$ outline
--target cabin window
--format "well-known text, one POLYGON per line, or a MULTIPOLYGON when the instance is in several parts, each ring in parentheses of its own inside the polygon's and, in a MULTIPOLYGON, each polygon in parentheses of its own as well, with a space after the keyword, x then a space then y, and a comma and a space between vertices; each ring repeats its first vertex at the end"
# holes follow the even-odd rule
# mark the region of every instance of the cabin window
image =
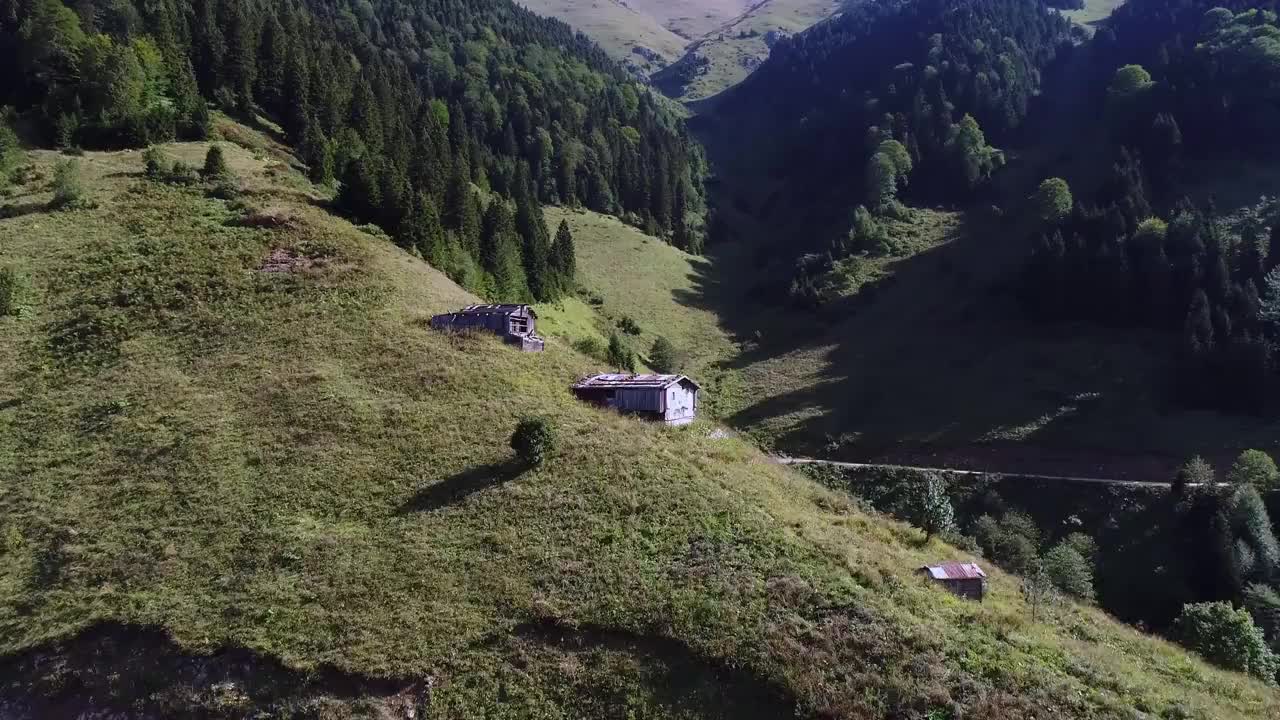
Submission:
POLYGON ((528 319, 523 317, 510 317, 510 332, 521 334, 528 332, 528 319))

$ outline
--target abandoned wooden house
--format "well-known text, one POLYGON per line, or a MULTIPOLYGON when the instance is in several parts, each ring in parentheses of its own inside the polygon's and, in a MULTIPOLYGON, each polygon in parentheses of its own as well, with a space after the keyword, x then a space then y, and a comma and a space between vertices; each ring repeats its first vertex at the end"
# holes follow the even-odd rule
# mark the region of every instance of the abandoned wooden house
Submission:
POLYGON ((976 563, 947 562, 936 565, 928 565, 920 567, 919 572, 957 596, 981 602, 984 598, 987 586, 986 575, 976 563))
POLYGON ((502 337, 506 343, 517 346, 524 352, 542 352, 545 348, 545 340, 536 334, 537 315, 530 306, 519 304, 502 304, 498 305, 473 305, 456 312, 433 316, 430 324, 434 329, 458 331, 472 329, 482 330, 494 333, 502 337))
POLYGON ((581 400, 627 413, 636 414, 674 426, 685 425, 692 422, 696 416, 700 386, 690 379, 682 375, 657 375, 601 374, 581 379, 572 386, 572 391, 581 400))

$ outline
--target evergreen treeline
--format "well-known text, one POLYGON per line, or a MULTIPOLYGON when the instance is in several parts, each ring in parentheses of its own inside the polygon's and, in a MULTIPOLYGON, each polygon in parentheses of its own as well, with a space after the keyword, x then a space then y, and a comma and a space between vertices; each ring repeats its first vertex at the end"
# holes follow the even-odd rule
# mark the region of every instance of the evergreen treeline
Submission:
POLYGON ((15 69, 0 80, 0 105, 14 105, 47 132, 47 142, 64 146, 118 147, 205 136, 209 131, 208 100, 248 120, 257 112, 279 122, 318 183, 340 180, 339 207, 360 221, 377 223, 405 247, 413 247, 469 288, 498 300, 549 299, 570 283, 569 270, 543 222, 539 203, 577 204, 618 215, 695 253, 702 245, 704 160, 680 121, 590 42, 558 21, 541 18, 507 0, 297 0, 279 3, 262 0, 75 0, 0 0, 0 64, 15 69), (491 192, 495 199, 483 208, 472 186, 491 192))
POLYGON ((872 214, 894 213, 898 196, 948 204, 969 201, 1004 158, 990 143, 1007 139, 1025 118, 1030 100, 1040 89, 1040 72, 1069 37, 1069 23, 1038 0, 894 0, 856 5, 836 17, 775 45, 769 60, 725 101, 719 112, 727 124, 747 117, 751 133, 770 136, 757 144, 771 149, 764 159, 781 190, 762 208, 752 208, 766 221, 787 225, 784 235, 799 239, 800 246, 787 248, 792 258, 807 252, 829 253, 833 258, 874 248, 877 238, 850 226, 867 224, 853 213, 860 204, 872 214))
POLYGON ((1165 0, 1143 0, 1127 5, 1096 40, 1099 77, 1108 77, 1099 90, 1119 160, 1093 201, 1079 204, 1060 222, 1053 222, 1039 239, 1027 270, 1027 300, 1039 317, 1049 321, 1085 320, 1118 327, 1145 327, 1182 333, 1178 354, 1177 395, 1187 404, 1235 412, 1263 413, 1274 409, 1277 342, 1280 338, 1280 274, 1269 275, 1280 263, 1280 217, 1272 207, 1237 232, 1229 232, 1211 206, 1197 208, 1179 194, 1186 169, 1224 151, 1245 150, 1259 156, 1275 150, 1272 128, 1280 117, 1280 33, 1274 13, 1252 9, 1237 13, 1203 3, 1172 3, 1165 0), (1139 63, 1113 64, 1139 59, 1153 64, 1155 75, 1139 63))

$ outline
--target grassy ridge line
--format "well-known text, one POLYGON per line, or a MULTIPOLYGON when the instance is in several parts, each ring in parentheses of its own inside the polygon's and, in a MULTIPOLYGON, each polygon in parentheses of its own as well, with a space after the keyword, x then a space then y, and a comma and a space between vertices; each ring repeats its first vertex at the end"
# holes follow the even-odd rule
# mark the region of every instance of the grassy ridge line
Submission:
POLYGON ((622 61, 629 61, 652 71, 657 69, 633 51, 636 47, 644 47, 660 56, 660 66, 677 60, 683 53, 687 41, 666 28, 654 18, 615 0, 593 0, 586 2, 579 0, 517 0, 523 5, 538 14, 557 18, 587 35, 615 58, 622 61))
MULTIPOLYGON (((162 627, 189 653, 232 644, 277 657, 290 668, 334 667, 363 675, 437 678, 430 717, 476 717, 500 711, 523 716, 614 716, 623 713, 712 718, 723 714, 701 689, 683 686, 661 670, 679 666, 671 652, 635 652, 604 639, 612 634, 675 645, 677 654, 718 660, 782 689, 801 712, 865 718, 958 706, 983 718, 1015 717, 1045 710, 1058 717, 1129 718, 1135 706, 1161 712, 1178 704, 1207 718, 1263 717, 1278 710, 1275 695, 1250 680, 1214 669, 1083 607, 1063 607, 1046 623, 1032 623, 1019 597, 1017 579, 992 571, 993 600, 979 607, 920 584, 911 569, 956 551, 938 544, 921 548, 916 530, 859 511, 847 499, 774 465, 745 443, 647 425, 577 404, 564 387, 593 363, 561 348, 526 356, 487 338, 438 336, 422 326, 426 316, 470 299, 433 269, 310 205, 271 175, 272 163, 231 148, 232 166, 248 177, 250 209, 139 180, 140 154, 91 155, 85 160, 97 208, 50 214, 38 210, 0 222, 4 259, 31 276, 37 289, 27 318, 0 322, 0 345, 21 348, 0 367, 0 469, 8 479, 0 496, 0 649, 11 654, 74 634, 102 619, 162 627), (529 412, 550 416, 560 428, 561 448, 546 467, 527 473, 511 466, 505 439, 516 419, 529 412), (255 269, 271 249, 325 261, 301 272, 272 277, 255 269), (583 629, 585 648, 567 648, 522 630, 531 623, 583 629), (242 227, 245 211, 288 217, 278 230, 242 227)), ((200 158, 203 145, 170 147, 173 154, 200 158)), ((353 714, 358 705, 342 701, 333 715, 353 714)), ((46 173, 53 157, 35 157, 46 173)))

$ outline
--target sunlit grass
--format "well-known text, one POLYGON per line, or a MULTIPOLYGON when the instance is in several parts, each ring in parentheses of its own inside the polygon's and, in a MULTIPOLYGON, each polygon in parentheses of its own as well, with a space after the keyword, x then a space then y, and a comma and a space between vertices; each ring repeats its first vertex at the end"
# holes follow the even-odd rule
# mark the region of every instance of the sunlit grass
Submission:
MULTIPOLYGON (((241 646, 309 672, 329 665, 359 677, 432 678, 430 717, 775 717, 788 714, 881 717, 944 711, 957 702, 975 717, 1131 718, 1137 706, 1157 716, 1179 704, 1195 717, 1264 717, 1278 710, 1273 692, 1083 608, 1062 607, 1044 623, 1031 623, 1014 578, 992 569, 992 594, 985 605, 962 602, 922 583, 912 573, 921 563, 963 556, 788 471, 740 440, 709 438, 706 427, 666 429, 581 405, 566 386, 596 364, 556 342, 543 354, 522 354, 490 337, 435 334, 423 320, 473 299, 421 261, 323 211, 272 178, 270 162, 238 147, 227 152, 251 192, 232 204, 140 179, 141 153, 89 154, 85 174, 97 209, 60 213, 33 211, 0 222, 0 259, 33 279, 32 312, 0 323, 0 650, 12 654, 68 638, 105 620, 159 627, 189 654, 241 646), (531 471, 514 466, 507 439, 519 417, 547 416, 558 429, 559 447, 545 465, 531 471), (302 273, 263 273, 262 259, 279 248, 317 261, 302 273), (268 208, 290 219, 275 230, 244 227, 243 218, 268 208), (743 701, 761 687, 777 691, 757 704, 743 701)), ((629 311, 650 338, 660 332, 695 347, 703 363, 728 346, 704 312, 672 299, 692 284, 697 260, 584 215, 576 227, 585 283, 604 298, 604 313, 629 311), (623 260, 608 266, 598 258, 611 251, 623 260)), ((220 699, 148 676, 148 700, 208 708, 220 699)), ((326 717, 366 716, 377 710, 340 696, 324 706, 326 717)), ((227 717, 253 714, 241 700, 216 706, 227 717)), ((565 325, 585 327, 583 306, 566 312, 565 325)), ((175 155, 200 157, 203 145, 169 147, 175 155)), ((121 668, 91 668, 105 684, 121 668)))

